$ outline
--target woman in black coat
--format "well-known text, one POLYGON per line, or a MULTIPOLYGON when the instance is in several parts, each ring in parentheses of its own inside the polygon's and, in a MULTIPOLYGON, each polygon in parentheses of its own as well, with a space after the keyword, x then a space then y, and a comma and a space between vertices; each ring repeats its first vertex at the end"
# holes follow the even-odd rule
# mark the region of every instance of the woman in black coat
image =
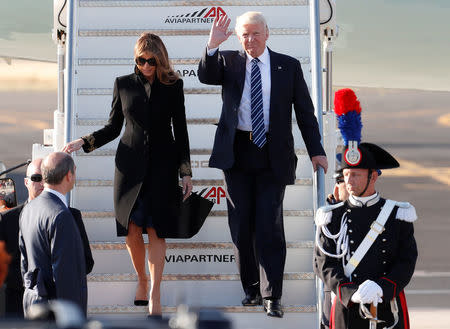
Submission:
POLYGON ((150 33, 143 33, 137 42, 134 51, 136 66, 133 74, 116 78, 114 86, 112 108, 107 124, 101 129, 67 144, 63 150, 70 153, 81 148, 88 153, 119 136, 125 118, 125 130, 118 146, 115 159, 114 202, 118 236, 126 236, 126 244, 138 277, 135 305, 149 305, 149 314, 154 315, 161 315, 160 286, 164 266, 166 246, 163 233, 170 230, 164 218, 175 215, 181 198, 178 188, 178 172, 182 180, 184 199, 188 197, 192 189, 189 145, 184 105, 183 82, 170 65, 166 48, 159 37, 150 33), (150 299, 147 303, 148 280, 145 268, 145 248, 142 232, 147 233, 149 238, 148 258, 151 281, 150 299))

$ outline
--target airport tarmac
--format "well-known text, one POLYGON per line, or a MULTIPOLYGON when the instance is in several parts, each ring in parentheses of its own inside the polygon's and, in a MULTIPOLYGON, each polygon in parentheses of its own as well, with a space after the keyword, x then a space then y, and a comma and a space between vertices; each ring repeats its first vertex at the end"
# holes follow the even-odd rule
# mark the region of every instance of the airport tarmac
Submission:
MULTIPOLYGON (((384 171, 376 187, 385 197, 401 201, 409 201, 416 207, 419 218, 415 224, 415 234, 419 249, 419 256, 414 277, 406 290, 411 320, 411 329, 449 329, 447 319, 450 315, 450 256, 449 250, 450 217, 450 92, 442 92, 394 89, 354 88, 362 106, 363 141, 376 143, 385 148, 399 159, 402 168, 384 171)), ((0 159, 9 167, 22 162, 31 157, 31 144, 42 142, 43 128, 52 128, 53 112, 56 107, 56 91, 11 92, 0 91, 0 159)), ((24 174, 23 170, 15 172, 21 199, 25 198, 25 192, 21 183, 24 174)))

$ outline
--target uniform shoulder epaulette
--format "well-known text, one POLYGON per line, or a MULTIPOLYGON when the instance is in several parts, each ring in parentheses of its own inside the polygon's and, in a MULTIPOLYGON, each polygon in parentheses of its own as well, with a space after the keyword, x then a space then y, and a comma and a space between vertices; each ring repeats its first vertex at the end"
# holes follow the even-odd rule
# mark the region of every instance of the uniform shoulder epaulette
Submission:
POLYGON ((416 212, 415 207, 408 202, 395 202, 398 207, 396 218, 405 221, 413 223, 416 219, 417 221, 417 216, 416 212))
POLYGON ((332 205, 328 205, 320 207, 316 212, 315 218, 315 222, 316 226, 322 226, 327 225, 331 222, 332 214, 332 210, 336 209, 342 206, 343 206, 344 202, 342 202, 332 205))

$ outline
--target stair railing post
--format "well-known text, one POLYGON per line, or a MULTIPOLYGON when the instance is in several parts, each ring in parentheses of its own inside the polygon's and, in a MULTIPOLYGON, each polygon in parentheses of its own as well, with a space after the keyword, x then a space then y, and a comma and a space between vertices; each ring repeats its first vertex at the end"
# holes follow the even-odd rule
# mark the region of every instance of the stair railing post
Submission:
MULTIPOLYGON (((324 140, 323 133, 323 122, 322 117, 323 113, 322 90, 322 75, 321 52, 320 29, 320 23, 319 0, 310 0, 310 29, 311 51, 312 92, 312 99, 314 106, 320 132, 322 137, 322 141, 324 140)), ((322 168, 318 168, 318 169, 313 176, 313 185, 314 215, 316 210, 325 203, 325 176, 322 168)), ((323 285, 320 280, 316 277, 317 313, 318 320, 317 323, 317 329, 320 328, 322 313, 323 285)))

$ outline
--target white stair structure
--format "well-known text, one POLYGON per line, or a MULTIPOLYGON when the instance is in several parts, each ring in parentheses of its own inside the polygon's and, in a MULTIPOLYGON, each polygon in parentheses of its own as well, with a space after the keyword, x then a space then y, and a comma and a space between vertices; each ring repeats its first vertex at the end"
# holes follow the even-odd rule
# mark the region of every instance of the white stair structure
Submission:
MULTIPOLYGON (((316 286, 312 265, 314 197, 312 168, 300 134, 294 120, 293 128, 298 162, 296 185, 288 186, 284 203, 285 229, 288 248, 283 298, 285 317, 281 319, 268 318, 259 307, 242 307, 240 303, 243 296, 228 230, 226 205, 223 188, 223 174, 218 170, 207 167, 222 103, 220 88, 203 85, 197 79, 197 65, 207 41, 210 28, 215 15, 225 12, 234 21, 237 16, 248 10, 261 11, 267 19, 270 29, 269 48, 288 54, 300 60, 307 83, 311 89, 311 48, 308 0, 271 0, 183 1, 77 0, 71 4, 72 15, 69 11, 69 31, 67 79, 69 105, 68 131, 70 140, 87 134, 103 126, 109 115, 114 77, 133 72, 133 47, 139 35, 146 30, 160 35, 166 45, 175 69, 180 72, 184 80, 186 105, 195 191, 206 188, 209 196, 216 203, 200 233, 190 240, 169 240, 162 289, 163 314, 174 312, 177 304, 182 302, 194 307, 217 307, 233 319, 234 328, 314 328, 318 326, 316 286)), ((118 139, 87 155, 81 151, 75 155, 78 181, 71 195, 71 205, 82 210, 96 265, 88 278, 89 298, 88 312, 91 317, 122 316, 145 317, 146 307, 133 306, 136 278, 123 239, 116 237, 112 199, 114 159, 118 139)), ((232 35, 221 49, 240 49, 237 37, 232 35)), ((327 129, 334 133, 334 121, 325 115, 324 126, 327 140, 327 129)), ((335 146, 331 137, 331 142, 326 142, 328 155, 334 154, 335 146)))

